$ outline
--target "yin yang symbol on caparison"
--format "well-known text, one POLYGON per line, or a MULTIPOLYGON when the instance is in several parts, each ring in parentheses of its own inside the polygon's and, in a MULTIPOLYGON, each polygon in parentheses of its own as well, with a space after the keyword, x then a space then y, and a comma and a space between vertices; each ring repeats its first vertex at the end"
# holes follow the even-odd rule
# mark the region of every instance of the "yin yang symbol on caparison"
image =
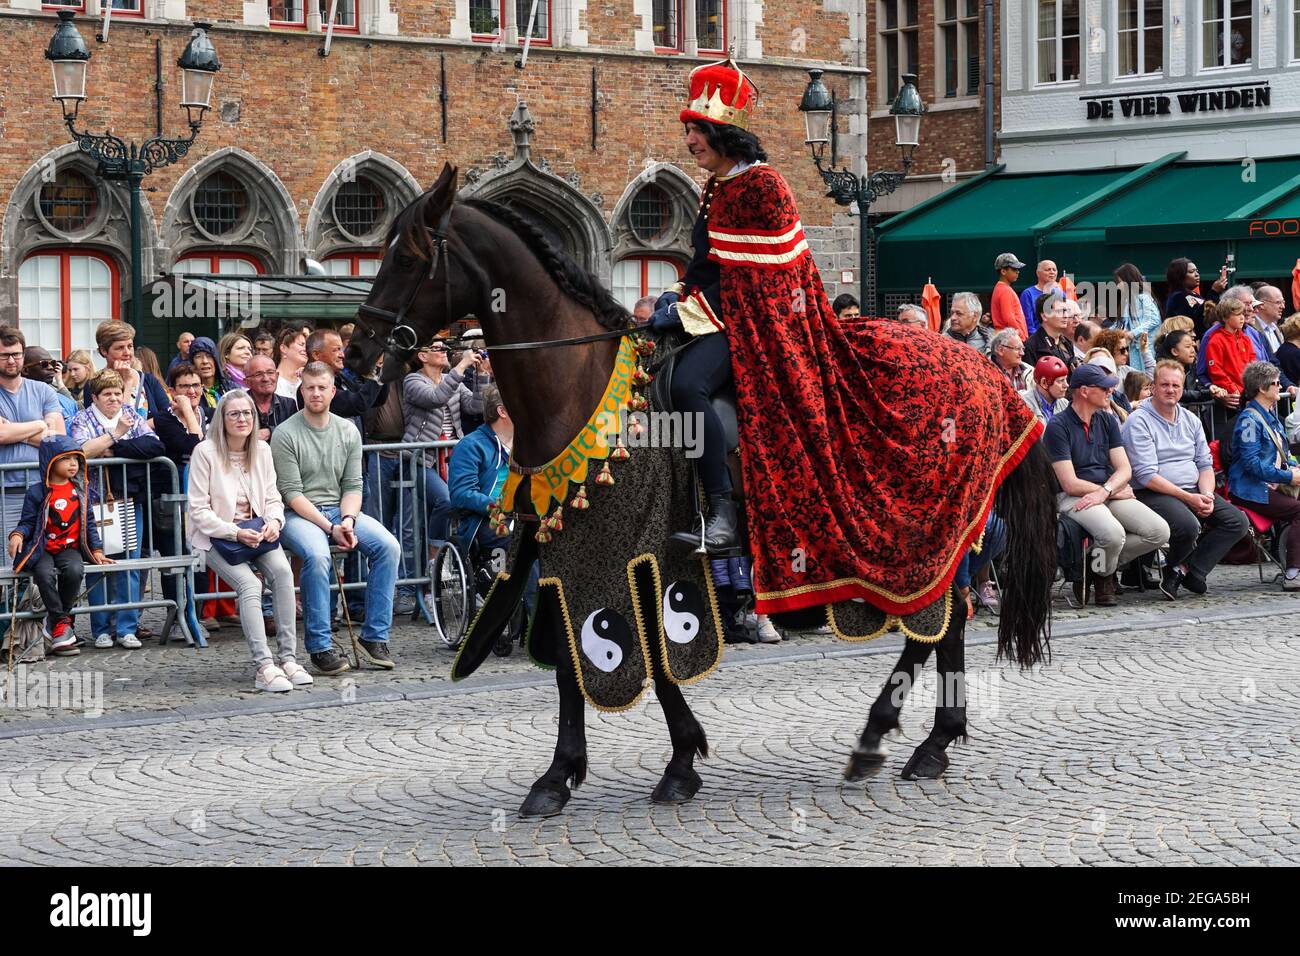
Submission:
POLYGON ((694 640, 700 632, 704 611, 704 600, 700 590, 694 583, 687 581, 678 581, 670 584, 665 591, 662 604, 665 634, 670 641, 677 644, 686 644, 694 640))
POLYGON ((618 668, 632 648, 632 632, 627 622, 620 614, 607 608, 601 608, 589 615, 584 622, 581 632, 581 644, 583 653, 596 668, 607 674, 618 668))

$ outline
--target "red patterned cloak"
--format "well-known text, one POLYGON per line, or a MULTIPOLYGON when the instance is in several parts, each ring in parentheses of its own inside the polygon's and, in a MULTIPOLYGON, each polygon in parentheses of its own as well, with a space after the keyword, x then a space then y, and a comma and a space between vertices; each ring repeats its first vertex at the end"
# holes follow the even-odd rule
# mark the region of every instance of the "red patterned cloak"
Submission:
POLYGON ((990 361, 970 347, 931 331, 884 320, 841 325, 833 314, 805 238, 794 198, 784 179, 770 166, 759 164, 738 175, 711 183, 711 205, 706 209, 710 259, 720 265, 720 321, 728 337, 736 390, 758 613, 781 612, 861 597, 887 613, 908 614, 941 598, 966 550, 980 539, 997 487, 1040 436, 1043 427, 990 361))

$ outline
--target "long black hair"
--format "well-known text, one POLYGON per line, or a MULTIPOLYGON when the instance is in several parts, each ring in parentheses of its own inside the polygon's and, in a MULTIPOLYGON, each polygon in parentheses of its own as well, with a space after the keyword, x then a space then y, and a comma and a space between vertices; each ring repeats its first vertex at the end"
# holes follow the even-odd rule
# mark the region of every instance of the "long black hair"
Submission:
POLYGON ((710 147, 723 156, 746 163, 766 161, 768 157, 757 136, 750 132, 729 124, 722 124, 700 120, 691 120, 699 127, 710 147))
POLYGON ((1168 264, 1166 275, 1169 296, 1186 291, 1186 280, 1191 260, 1184 258, 1176 258, 1168 264))

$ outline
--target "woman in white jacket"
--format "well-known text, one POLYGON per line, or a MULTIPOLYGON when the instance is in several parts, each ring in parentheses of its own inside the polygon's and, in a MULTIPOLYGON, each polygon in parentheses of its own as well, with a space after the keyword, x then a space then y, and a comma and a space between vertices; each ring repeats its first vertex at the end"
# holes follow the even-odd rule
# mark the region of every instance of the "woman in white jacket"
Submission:
POLYGON ((255 687, 259 690, 282 691, 313 683, 310 675, 296 660, 296 619, 292 572, 284 550, 278 545, 248 562, 230 564, 213 545, 213 539, 235 541, 254 549, 264 542, 277 542, 284 523, 284 511, 269 447, 256 438, 257 411, 247 391, 237 389, 226 392, 216 407, 205 440, 194 448, 189 466, 190 540, 192 548, 205 554, 208 568, 235 587, 241 624, 256 667, 255 687), (253 564, 263 573, 272 591, 278 649, 278 667, 270 652, 262 611, 262 584, 254 573, 253 564), (239 526, 253 518, 262 518, 263 526, 259 531, 239 526))

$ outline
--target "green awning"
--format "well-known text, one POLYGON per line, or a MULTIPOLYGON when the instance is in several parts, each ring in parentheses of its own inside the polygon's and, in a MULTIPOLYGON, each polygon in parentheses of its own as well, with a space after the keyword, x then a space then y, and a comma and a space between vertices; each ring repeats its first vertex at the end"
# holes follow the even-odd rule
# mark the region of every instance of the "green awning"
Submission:
MULTIPOLYGON (((1194 259, 1206 274, 1215 274, 1229 252, 1235 252, 1239 276, 1264 279, 1288 276, 1300 252, 1300 157, 1224 162, 1184 162, 1178 152, 1141 167, 1044 174, 990 174, 941 195, 884 223, 878 230, 877 285, 881 293, 916 296, 931 277, 943 294, 969 289, 986 295, 995 281, 991 265, 998 252, 1013 252, 1030 265, 1040 258, 1051 258, 1078 282, 1109 281, 1120 262, 1131 261, 1156 284, 1162 279, 1169 260, 1183 255, 1194 259)), ((1028 268, 1018 287, 1033 281, 1028 268)))

